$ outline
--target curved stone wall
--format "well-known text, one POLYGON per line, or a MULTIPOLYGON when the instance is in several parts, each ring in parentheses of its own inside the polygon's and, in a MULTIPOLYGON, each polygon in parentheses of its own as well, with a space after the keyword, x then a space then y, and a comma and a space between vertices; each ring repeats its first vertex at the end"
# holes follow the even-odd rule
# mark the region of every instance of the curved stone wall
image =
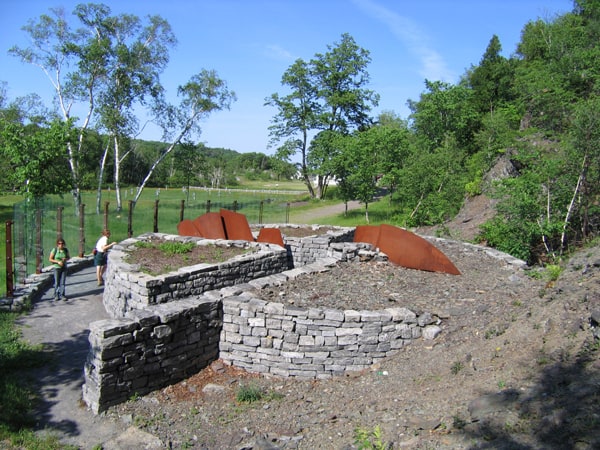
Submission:
MULTIPOLYGON (((434 339, 440 331, 437 317, 426 311, 418 315, 405 308, 392 308, 376 311, 337 310, 321 308, 298 308, 256 298, 252 292, 257 288, 278 285, 305 273, 320 272, 342 261, 361 261, 387 258, 366 243, 339 242, 341 235, 352 236, 341 230, 339 235, 325 237, 326 245, 319 239, 317 251, 314 246, 316 238, 303 238, 308 242, 306 250, 320 256, 309 255, 305 258, 314 262, 291 268, 287 261, 290 250, 277 246, 260 248, 264 254, 255 262, 257 267, 267 266, 274 271, 267 275, 263 270, 247 271, 249 275, 242 281, 234 276, 247 261, 243 258, 221 265, 225 286, 210 290, 200 286, 182 296, 178 295, 193 274, 202 273, 205 267, 187 268, 157 279, 134 272, 121 261, 124 251, 134 240, 125 241, 111 256, 109 277, 104 297, 105 304, 112 305, 113 320, 94 322, 90 327, 90 351, 85 369, 84 401, 97 413, 136 394, 144 394, 177 382, 196 373, 217 358, 250 371, 288 377, 326 378, 364 369, 393 354, 416 338, 434 339)), ((516 269, 523 267, 524 262, 492 250, 492 257, 503 259, 516 269)), ((303 250, 299 239, 297 253, 303 250)))

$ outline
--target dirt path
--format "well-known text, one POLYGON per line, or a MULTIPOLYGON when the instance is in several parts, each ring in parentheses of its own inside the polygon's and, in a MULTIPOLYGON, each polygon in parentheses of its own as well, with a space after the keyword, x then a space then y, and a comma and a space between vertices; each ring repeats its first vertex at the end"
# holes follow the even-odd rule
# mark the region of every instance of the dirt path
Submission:
MULTIPOLYGON (((318 220, 324 218, 344 213, 346 206, 343 202, 338 204, 325 206, 306 211, 299 212, 290 214, 290 222, 300 224, 310 224, 319 223, 318 220)), ((363 206, 359 201, 349 201, 347 207, 348 211, 362 208, 363 206)))

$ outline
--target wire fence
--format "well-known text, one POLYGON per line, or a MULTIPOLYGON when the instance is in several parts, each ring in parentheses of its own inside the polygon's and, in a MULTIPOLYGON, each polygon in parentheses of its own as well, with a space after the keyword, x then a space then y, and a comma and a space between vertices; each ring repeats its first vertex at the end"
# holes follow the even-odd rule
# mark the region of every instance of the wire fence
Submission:
POLYGON ((278 223, 288 223, 293 199, 298 196, 298 192, 283 193, 279 191, 225 191, 193 190, 180 192, 178 196, 168 195, 158 190, 135 203, 127 198, 134 191, 125 194, 124 208, 120 211, 111 206, 112 201, 104 201, 98 212, 95 200, 92 208, 82 202, 77 212, 68 199, 48 198, 35 202, 25 201, 14 206, 13 220, 6 223, 6 254, 4 271, 6 275, 6 295, 11 298, 16 284, 24 282, 29 274, 40 273, 45 266, 49 265, 48 257, 58 238, 64 239, 71 255, 82 257, 91 253, 104 228, 110 229, 113 237, 117 240, 150 232, 177 234, 177 224, 186 217, 192 219, 204 213, 224 209, 243 213, 251 224, 278 223))

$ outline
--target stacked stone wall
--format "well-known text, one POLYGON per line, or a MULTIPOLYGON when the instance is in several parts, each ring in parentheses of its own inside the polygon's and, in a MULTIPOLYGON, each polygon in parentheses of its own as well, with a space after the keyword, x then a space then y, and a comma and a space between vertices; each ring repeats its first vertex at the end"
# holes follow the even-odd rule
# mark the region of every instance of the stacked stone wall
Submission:
POLYGON ((432 325, 431 332, 438 328, 433 324, 437 319, 427 312, 419 316, 404 307, 374 311, 337 310, 316 308, 297 308, 244 296, 223 298, 223 329, 220 342, 219 355, 225 362, 251 371, 279 376, 322 379, 364 369, 393 354, 399 349, 422 336, 424 327, 432 325))
POLYGON ((177 382, 196 373, 218 357, 226 362, 253 372, 281 376, 320 379, 364 369, 390 355, 414 339, 422 336, 431 339, 440 331, 430 313, 418 315, 404 307, 379 311, 343 311, 315 308, 301 309, 252 297, 256 289, 280 285, 297 276, 324 271, 341 260, 355 262, 386 258, 365 244, 347 243, 334 245, 334 256, 307 265, 216 290, 206 291, 202 295, 128 311, 125 318, 94 322, 90 330, 90 351, 85 369, 84 399, 93 411, 100 412, 137 394, 141 395, 177 382))
POLYGON ((118 260, 119 253, 115 252, 109 266, 113 267, 104 296, 105 304, 118 304, 110 296, 127 298, 127 307, 115 308, 120 318, 92 323, 90 333, 90 351, 85 368, 84 400, 97 413, 112 405, 125 401, 135 394, 141 395, 177 382, 196 373, 218 357, 230 364, 255 372, 276 376, 321 379, 362 370, 393 354, 416 338, 434 339, 440 331, 438 318, 426 311, 419 314, 405 308, 393 308, 376 311, 337 310, 321 308, 300 308, 273 302, 268 302, 256 297, 256 289, 282 284, 305 273, 321 272, 339 261, 362 261, 387 258, 367 244, 345 242, 352 234, 342 232, 338 235, 286 240, 287 250, 277 246, 263 250, 275 256, 277 263, 262 259, 257 265, 262 270, 248 269, 244 258, 222 264, 223 273, 215 272, 215 276, 228 280, 226 287, 209 283, 212 289, 199 287, 193 295, 183 288, 191 273, 204 273, 205 268, 186 268, 162 278, 151 280, 127 267, 118 260), (153 288, 164 285, 167 280, 176 282, 166 296, 146 294, 153 288), (143 285, 147 287, 142 301, 130 301, 143 285), (287 258, 290 253, 301 262, 288 269, 287 258), (117 281, 123 285, 120 290, 111 290, 110 284, 117 281), (127 282, 132 293, 127 295, 127 282))
POLYGON ((153 234, 148 234, 126 240, 109 253, 109 260, 105 277, 105 289, 103 299, 106 310, 114 318, 125 317, 129 311, 143 309, 149 306, 170 302, 199 295, 207 291, 220 289, 224 287, 249 281, 253 279, 284 271, 288 268, 287 253, 281 246, 243 241, 208 240, 200 238, 153 234), (162 275, 154 276, 139 271, 139 267, 125 262, 127 254, 139 240, 147 240, 153 237, 188 242, 194 242, 198 245, 235 246, 249 249, 251 253, 240 255, 222 263, 214 264, 198 264, 182 268, 162 275))
POLYGON ((347 242, 352 242, 354 234, 354 228, 339 228, 338 230, 329 232, 323 235, 311 236, 301 238, 297 237, 286 237, 285 243, 291 257, 292 264, 289 267, 297 267, 312 263, 322 258, 328 257, 331 244, 347 242))
POLYGON ((83 388, 83 399, 94 412, 99 413, 111 406, 125 401, 137 394, 142 395, 178 382, 198 372, 218 357, 220 333, 222 326, 222 307, 220 301, 201 296, 146 308, 145 310, 130 311, 128 318, 104 320, 91 323, 89 336, 90 350, 84 369, 85 381, 83 388))

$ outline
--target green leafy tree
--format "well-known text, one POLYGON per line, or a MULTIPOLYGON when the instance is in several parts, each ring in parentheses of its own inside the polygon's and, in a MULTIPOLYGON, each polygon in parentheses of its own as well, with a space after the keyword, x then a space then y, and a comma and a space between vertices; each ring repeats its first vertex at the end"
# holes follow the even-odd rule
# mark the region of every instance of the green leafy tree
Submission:
MULTIPOLYGON (((69 53, 70 46, 78 37, 69 25, 63 9, 51 9, 51 15, 42 15, 37 22, 31 20, 22 28, 29 36, 31 44, 25 48, 14 46, 8 52, 25 62, 40 67, 51 83, 55 92, 57 104, 64 121, 69 122, 74 119, 72 109, 75 102, 87 96, 87 106, 83 113, 83 117, 78 133, 67 142, 68 159, 72 181, 72 190, 76 212, 81 201, 80 182, 82 174, 79 165, 79 154, 84 151, 83 143, 85 132, 89 125, 93 111, 93 93, 97 80, 95 76, 83 83, 76 72, 67 72, 71 60, 69 53)), ((101 71, 101 64, 96 64, 97 71, 101 71)))
POLYGON ((368 130, 356 133, 352 139, 348 139, 349 145, 346 146, 346 151, 343 156, 349 171, 348 182, 353 188, 352 190, 356 198, 365 205, 365 220, 369 224, 369 212, 368 207, 373 202, 378 189, 377 184, 378 178, 381 173, 382 165, 382 160, 384 156, 385 150, 378 141, 379 128, 375 127, 368 130))
POLYGON ((266 100, 266 104, 277 108, 278 112, 273 119, 270 131, 273 144, 285 140, 280 155, 289 156, 290 152, 299 152, 301 156, 301 168, 302 176, 312 197, 323 198, 332 173, 327 163, 326 138, 311 146, 309 142, 311 135, 324 131, 345 134, 369 125, 371 121, 368 115, 372 107, 378 104, 379 96, 366 87, 369 81, 369 75, 366 69, 370 61, 369 52, 359 47, 349 34, 343 34, 340 42, 328 47, 328 53, 316 54, 309 64, 299 59, 283 74, 282 83, 290 88, 291 92, 285 96, 274 94, 266 100), (314 188, 311 178, 311 166, 316 169, 317 184, 314 188), (311 151, 320 153, 309 158, 311 151))
POLYGON ((161 117, 165 136, 170 136, 170 143, 165 145, 157 157, 139 185, 133 201, 134 207, 137 202, 144 188, 150 179, 154 171, 162 161, 166 157, 181 143, 191 139, 201 132, 200 122, 212 112, 230 108, 231 102, 236 101, 236 94, 227 87, 227 83, 218 76, 215 70, 203 70, 195 75, 186 83, 178 88, 178 94, 181 99, 179 105, 161 105, 161 112, 157 115, 161 117))
POLYGON ((196 145, 191 142, 184 142, 174 150, 171 160, 171 176, 169 177, 172 181, 170 184, 186 187, 186 201, 189 202, 189 193, 192 183, 198 182, 198 175, 204 171, 206 162, 202 150, 204 146, 203 144, 196 145), (179 173, 179 177, 175 176, 179 173), (177 181, 179 179, 182 181, 177 181))
POLYGON ((317 118, 320 113, 321 106, 318 101, 316 87, 313 83, 309 65, 304 61, 298 58, 284 73, 281 80, 281 84, 289 87, 290 93, 284 96, 274 93, 267 99, 265 104, 277 108, 277 113, 272 120, 272 124, 269 128, 271 139, 271 146, 283 140, 283 144, 278 148, 277 155, 282 160, 287 162, 294 153, 300 153, 301 157, 300 165, 302 177, 312 198, 315 197, 315 191, 311 181, 308 165, 308 157, 309 135, 311 131, 317 127, 317 118))
POLYGON ((454 86, 448 83, 437 81, 433 82, 426 80, 425 84, 428 91, 421 94, 419 101, 408 101, 411 112, 410 119, 417 138, 425 142, 430 151, 440 147, 450 134, 460 148, 473 153, 473 137, 480 127, 480 116, 476 109, 472 100, 473 91, 467 87, 462 85, 454 86))
POLYGON ((581 235, 584 239, 589 237, 591 230, 591 217, 600 217, 600 210, 598 206, 600 198, 600 99, 595 97, 576 105, 571 135, 572 145, 568 147, 568 153, 567 157, 568 165, 576 175, 576 182, 568 206, 561 238, 562 247, 566 247, 568 225, 572 220, 580 231, 575 236, 581 235))
POLYGON ((68 163, 65 153, 65 145, 69 138, 70 126, 59 120, 55 120, 43 127, 35 125, 24 125, 17 123, 1 123, 0 128, 0 141, 2 145, 2 156, 8 170, 5 174, 7 184, 11 186, 19 192, 36 199, 48 194, 62 194, 71 190, 72 186, 68 163))
MULTIPOLYGON (((84 26, 81 38, 70 44, 70 53, 76 57, 79 69, 78 76, 84 82, 98 75, 95 90, 95 103, 94 116, 97 120, 97 125, 107 133, 110 144, 105 147, 106 152, 112 150, 114 164, 113 177, 118 211, 122 209, 122 202, 120 194, 121 168, 124 160, 135 147, 128 148, 124 144, 131 143, 130 139, 139 133, 140 124, 133 110, 135 106, 141 106, 162 100, 163 89, 160 83, 159 76, 169 62, 169 49, 176 41, 169 24, 159 16, 150 16, 146 24, 137 16, 126 14, 112 16, 107 5, 81 4, 76 7, 74 14, 84 26), (102 63, 100 73, 97 66, 102 63)), ((107 159, 106 154, 101 157, 97 201, 97 210, 99 211, 104 168, 107 159)))
POLYGON ((486 50, 478 66, 473 69, 467 77, 469 86, 473 89, 473 100, 479 112, 487 112, 491 114, 501 105, 508 103, 513 99, 514 93, 512 82, 514 78, 514 70, 509 60, 503 57, 500 53, 502 49, 500 41, 495 34, 490 41, 486 50))
POLYGON ((440 224, 452 217, 458 212, 464 198, 466 181, 465 172, 465 164, 466 152, 460 149, 452 135, 448 135, 442 145, 433 151, 429 151, 417 148, 410 153, 400 172, 399 183, 395 198, 402 208, 402 215, 406 226, 415 226, 440 224))

